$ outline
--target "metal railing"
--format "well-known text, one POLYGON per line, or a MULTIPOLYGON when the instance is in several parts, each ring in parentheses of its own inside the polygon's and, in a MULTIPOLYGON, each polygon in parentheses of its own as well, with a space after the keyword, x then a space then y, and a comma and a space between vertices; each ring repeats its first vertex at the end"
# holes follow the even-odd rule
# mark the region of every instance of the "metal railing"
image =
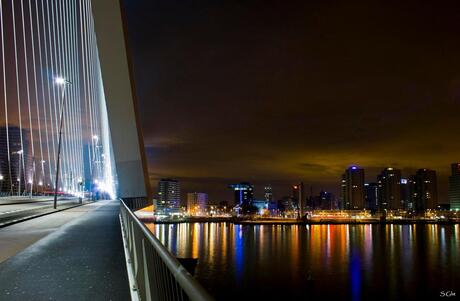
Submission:
MULTIPOLYGON (((214 300, 207 292, 149 230, 134 214, 129 207, 138 207, 130 204, 130 200, 125 201, 121 200, 120 213, 123 234, 126 242, 127 252, 130 261, 131 271, 135 282, 135 286, 140 300, 190 300, 197 301, 214 300)), ((135 205, 139 205, 138 200, 135 205)))
POLYGON ((149 201, 148 199, 144 198, 126 198, 122 200, 125 205, 132 211, 135 211, 144 208, 148 206, 153 205, 153 201, 149 201))

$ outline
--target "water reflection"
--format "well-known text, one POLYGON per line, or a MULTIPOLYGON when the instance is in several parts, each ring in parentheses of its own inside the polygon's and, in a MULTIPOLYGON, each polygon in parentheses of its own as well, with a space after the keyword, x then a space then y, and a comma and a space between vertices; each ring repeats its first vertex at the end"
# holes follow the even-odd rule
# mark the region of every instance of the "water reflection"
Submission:
POLYGON ((392 300, 399 299, 436 298, 441 290, 453 290, 460 294, 460 280, 458 272, 460 268, 460 250, 459 225, 309 225, 305 226, 257 225, 252 226, 227 223, 184 223, 175 225, 148 225, 151 231, 178 257, 190 257, 199 258, 196 274, 197 279, 217 298, 227 300, 254 297, 258 299, 268 299, 279 298, 284 300, 293 298, 359 300, 392 300))

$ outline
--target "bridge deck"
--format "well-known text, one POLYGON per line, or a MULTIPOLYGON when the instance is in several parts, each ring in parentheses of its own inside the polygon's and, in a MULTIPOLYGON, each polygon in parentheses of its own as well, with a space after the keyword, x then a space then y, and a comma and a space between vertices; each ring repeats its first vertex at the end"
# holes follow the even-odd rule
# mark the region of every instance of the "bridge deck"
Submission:
POLYGON ((4 262, 0 264, 0 300, 126 300, 130 300, 130 295, 118 215, 119 211, 119 201, 108 201, 106 204, 78 217, 4 262))

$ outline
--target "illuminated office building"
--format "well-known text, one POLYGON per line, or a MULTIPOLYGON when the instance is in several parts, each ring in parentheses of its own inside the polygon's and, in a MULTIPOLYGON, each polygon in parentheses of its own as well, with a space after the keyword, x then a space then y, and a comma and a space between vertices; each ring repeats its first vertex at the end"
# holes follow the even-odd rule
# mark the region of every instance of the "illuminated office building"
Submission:
POLYGON ((389 167, 384 169, 378 177, 378 189, 379 187, 378 198, 379 208, 382 210, 387 209, 394 210, 399 209, 403 209, 403 205, 401 202, 401 170, 389 167))
POLYGON ((230 188, 234 191, 234 195, 235 205, 249 205, 252 201, 254 198, 254 187, 251 183, 245 182, 241 182, 241 183, 229 185, 229 189, 230 188))
POLYGON ((167 215, 176 214, 180 212, 180 184, 178 180, 172 179, 161 179, 158 184, 158 196, 157 209, 158 213, 167 215))
POLYGON ((187 213, 190 215, 202 215, 205 213, 208 202, 208 195, 205 193, 194 192, 192 193, 187 193, 187 213))
POLYGON ((364 169, 354 166, 350 166, 345 172, 342 176, 341 192, 342 194, 342 203, 343 209, 350 210, 359 210, 364 209, 365 206, 364 201, 365 197, 364 190, 364 169))
POLYGON ((449 198, 450 206, 451 210, 460 210, 460 163, 454 163, 452 164, 451 165, 451 175, 449 178, 449 198))
POLYGON ((269 185, 268 185, 264 187, 264 198, 267 202, 271 202, 273 199, 272 187, 269 185))
POLYGON ((415 203, 415 210, 421 212, 427 209, 435 209, 438 204, 437 186, 437 182, 436 171, 427 169, 419 169, 413 178, 414 180, 414 193, 413 195, 415 203))
POLYGON ((377 183, 373 182, 374 183, 367 183, 364 185, 365 197, 365 208, 371 210, 377 210, 378 208, 378 199, 379 201, 378 193, 379 189, 377 183))

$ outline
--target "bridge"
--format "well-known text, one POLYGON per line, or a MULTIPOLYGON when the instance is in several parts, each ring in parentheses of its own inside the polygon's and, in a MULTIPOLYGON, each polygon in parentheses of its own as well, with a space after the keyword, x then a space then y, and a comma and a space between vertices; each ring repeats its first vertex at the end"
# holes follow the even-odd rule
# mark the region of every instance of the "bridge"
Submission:
POLYGON ((151 194, 130 58, 122 2, 117 0, 0 0, 1 51, 0 112, 0 300, 213 300, 210 295, 144 225, 135 215, 135 210, 151 205, 151 194))

